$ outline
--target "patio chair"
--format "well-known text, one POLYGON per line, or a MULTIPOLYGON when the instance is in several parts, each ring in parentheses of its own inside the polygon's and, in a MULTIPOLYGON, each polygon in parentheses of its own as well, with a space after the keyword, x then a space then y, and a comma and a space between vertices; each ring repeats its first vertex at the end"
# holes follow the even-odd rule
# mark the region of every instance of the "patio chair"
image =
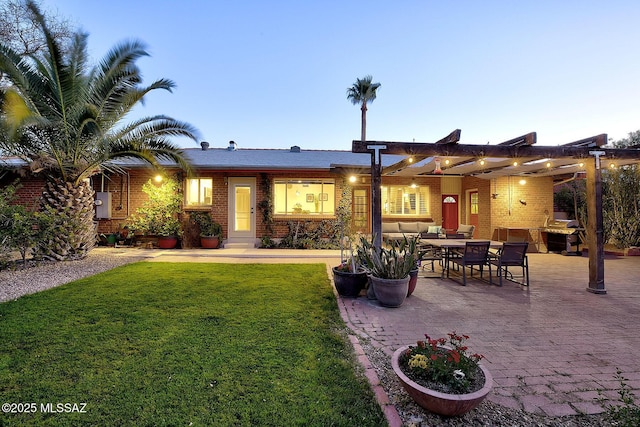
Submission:
MULTIPOLYGON (((469 266, 471 270, 471 278, 473 275, 473 267, 478 265, 481 279, 483 275, 483 269, 485 265, 489 267, 489 281, 492 285, 491 266, 489 262, 489 252, 490 242, 486 241, 467 241, 465 245, 464 251, 449 257, 448 262, 456 264, 462 267, 463 282, 463 286, 466 286, 466 267, 469 266)), ((447 264, 447 277, 449 277, 450 266, 447 264)))
POLYGON ((435 273, 435 264, 437 261, 439 265, 442 266, 443 260, 443 253, 442 248, 428 245, 430 246, 423 246, 419 248, 419 258, 423 271, 429 262, 431 265, 431 272, 435 273))
POLYGON ((499 277, 499 286, 502 286, 502 280, 503 274, 506 280, 507 279, 524 286, 529 286, 528 258, 526 254, 528 246, 528 242, 505 242, 494 258, 490 260, 490 264, 497 266, 497 274, 499 277), (513 274, 507 270, 510 267, 521 267, 524 283, 518 282, 515 280, 513 274), (511 279, 508 279, 507 275, 510 275, 511 279))

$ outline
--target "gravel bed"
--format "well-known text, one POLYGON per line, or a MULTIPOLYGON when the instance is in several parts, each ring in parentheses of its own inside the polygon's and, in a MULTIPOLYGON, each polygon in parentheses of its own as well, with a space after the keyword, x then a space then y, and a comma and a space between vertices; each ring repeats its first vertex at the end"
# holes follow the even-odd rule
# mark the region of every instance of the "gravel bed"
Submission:
MULTIPOLYGON (((491 402, 485 401, 477 408, 464 416, 448 418, 429 413, 414 403, 404 390, 392 370, 389 355, 366 340, 361 339, 360 343, 374 368, 391 402, 396 408, 405 426, 415 427, 438 426, 472 426, 523 427, 590 427, 611 426, 604 414, 563 417, 550 417, 532 414, 499 406, 491 402)), ((61 262, 29 262, 29 267, 24 269, 19 265, 14 269, 0 271, 0 302, 12 300, 21 296, 38 292, 145 258, 142 254, 133 252, 123 253, 106 252, 94 250, 84 260, 61 262)))
POLYGON ((145 257, 134 253, 124 254, 116 252, 108 253, 97 250, 93 250, 85 259, 77 261, 56 262, 52 261, 38 261, 28 260, 28 268, 23 268, 22 263, 13 265, 11 269, 0 271, 0 302, 16 299, 24 295, 31 294, 51 288, 85 277, 109 270, 118 266, 137 261, 145 257))
POLYGON ((508 408, 486 401, 474 410, 462 416, 449 418, 430 413, 414 403, 402 387, 391 367, 391 357, 381 349, 374 346, 367 340, 360 339, 360 343, 374 368, 391 402, 396 408, 405 426, 416 427, 439 426, 455 427, 462 426, 533 427, 597 427, 612 426, 611 422, 606 420, 605 414, 559 417, 552 417, 526 413, 526 412, 508 408))

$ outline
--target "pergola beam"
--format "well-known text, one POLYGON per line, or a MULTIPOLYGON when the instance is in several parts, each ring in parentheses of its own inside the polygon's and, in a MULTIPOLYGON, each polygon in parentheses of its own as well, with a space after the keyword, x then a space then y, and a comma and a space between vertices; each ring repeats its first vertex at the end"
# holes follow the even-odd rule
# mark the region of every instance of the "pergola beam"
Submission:
MULTIPOLYGON (((417 163, 429 157, 428 155, 417 155, 409 153, 405 153, 410 156, 392 165, 385 167, 382 171, 382 175, 387 175, 392 173, 403 169, 415 163, 417 163)), ((452 144, 457 143, 460 139, 461 133, 461 129, 456 129, 448 135, 440 140, 434 143, 440 145, 445 144, 452 144)))
MULTIPOLYGON (((380 141, 365 141, 353 140, 352 145, 352 153, 370 153, 372 157, 372 220, 374 233, 381 233, 381 224, 380 187, 382 171, 380 158, 382 154, 406 155, 419 157, 423 159, 433 156, 465 157, 465 163, 470 159, 495 158, 518 159, 583 159, 587 169, 587 203, 588 217, 587 232, 589 249, 589 282, 588 291, 598 294, 606 293, 604 282, 604 251, 602 209, 602 192, 600 158, 604 157, 608 160, 636 160, 640 163, 640 148, 602 148, 607 142, 607 134, 601 134, 560 146, 535 146, 536 134, 530 133, 497 145, 471 145, 457 144, 461 132, 457 130, 437 143, 416 143, 380 141)), ((403 161, 389 167, 385 171, 397 171, 409 165, 403 161)), ((475 175, 472 171, 464 175, 475 175)))
MULTIPOLYGON (((380 152, 383 154, 433 156, 452 156, 482 158, 486 157, 521 158, 568 158, 583 159, 591 157, 589 153, 590 146, 577 146, 570 144, 560 146, 512 145, 484 145, 450 144, 420 143, 377 141, 368 141, 364 143, 355 139, 352 143, 352 153, 371 153, 367 145, 386 145, 385 149, 380 152)), ((605 153, 601 156, 607 159, 633 159, 640 160, 640 149, 598 148, 605 153)), ((599 138, 606 140, 606 134, 593 137, 594 141, 599 138)))

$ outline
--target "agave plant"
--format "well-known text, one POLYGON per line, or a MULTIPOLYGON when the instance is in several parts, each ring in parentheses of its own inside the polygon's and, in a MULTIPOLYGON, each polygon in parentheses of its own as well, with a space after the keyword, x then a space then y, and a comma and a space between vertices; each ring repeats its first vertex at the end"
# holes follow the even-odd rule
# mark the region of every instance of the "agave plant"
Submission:
POLYGON ((401 279, 407 277, 411 270, 415 269, 417 256, 417 240, 414 238, 407 238, 406 236, 400 241, 391 243, 389 248, 381 247, 377 249, 374 245, 375 238, 371 241, 362 236, 357 251, 358 260, 361 265, 367 272, 373 276, 385 279, 401 279))

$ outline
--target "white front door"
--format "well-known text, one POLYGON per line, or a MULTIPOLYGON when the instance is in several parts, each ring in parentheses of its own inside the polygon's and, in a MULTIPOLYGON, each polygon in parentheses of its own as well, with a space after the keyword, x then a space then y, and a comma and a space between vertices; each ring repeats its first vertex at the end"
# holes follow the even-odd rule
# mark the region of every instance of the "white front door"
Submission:
POLYGON ((229 220, 228 239, 228 243, 236 243, 247 244, 252 247, 255 245, 256 235, 256 218, 255 214, 256 198, 256 178, 250 177, 230 177, 228 180, 228 187, 229 211, 228 216, 229 220))

